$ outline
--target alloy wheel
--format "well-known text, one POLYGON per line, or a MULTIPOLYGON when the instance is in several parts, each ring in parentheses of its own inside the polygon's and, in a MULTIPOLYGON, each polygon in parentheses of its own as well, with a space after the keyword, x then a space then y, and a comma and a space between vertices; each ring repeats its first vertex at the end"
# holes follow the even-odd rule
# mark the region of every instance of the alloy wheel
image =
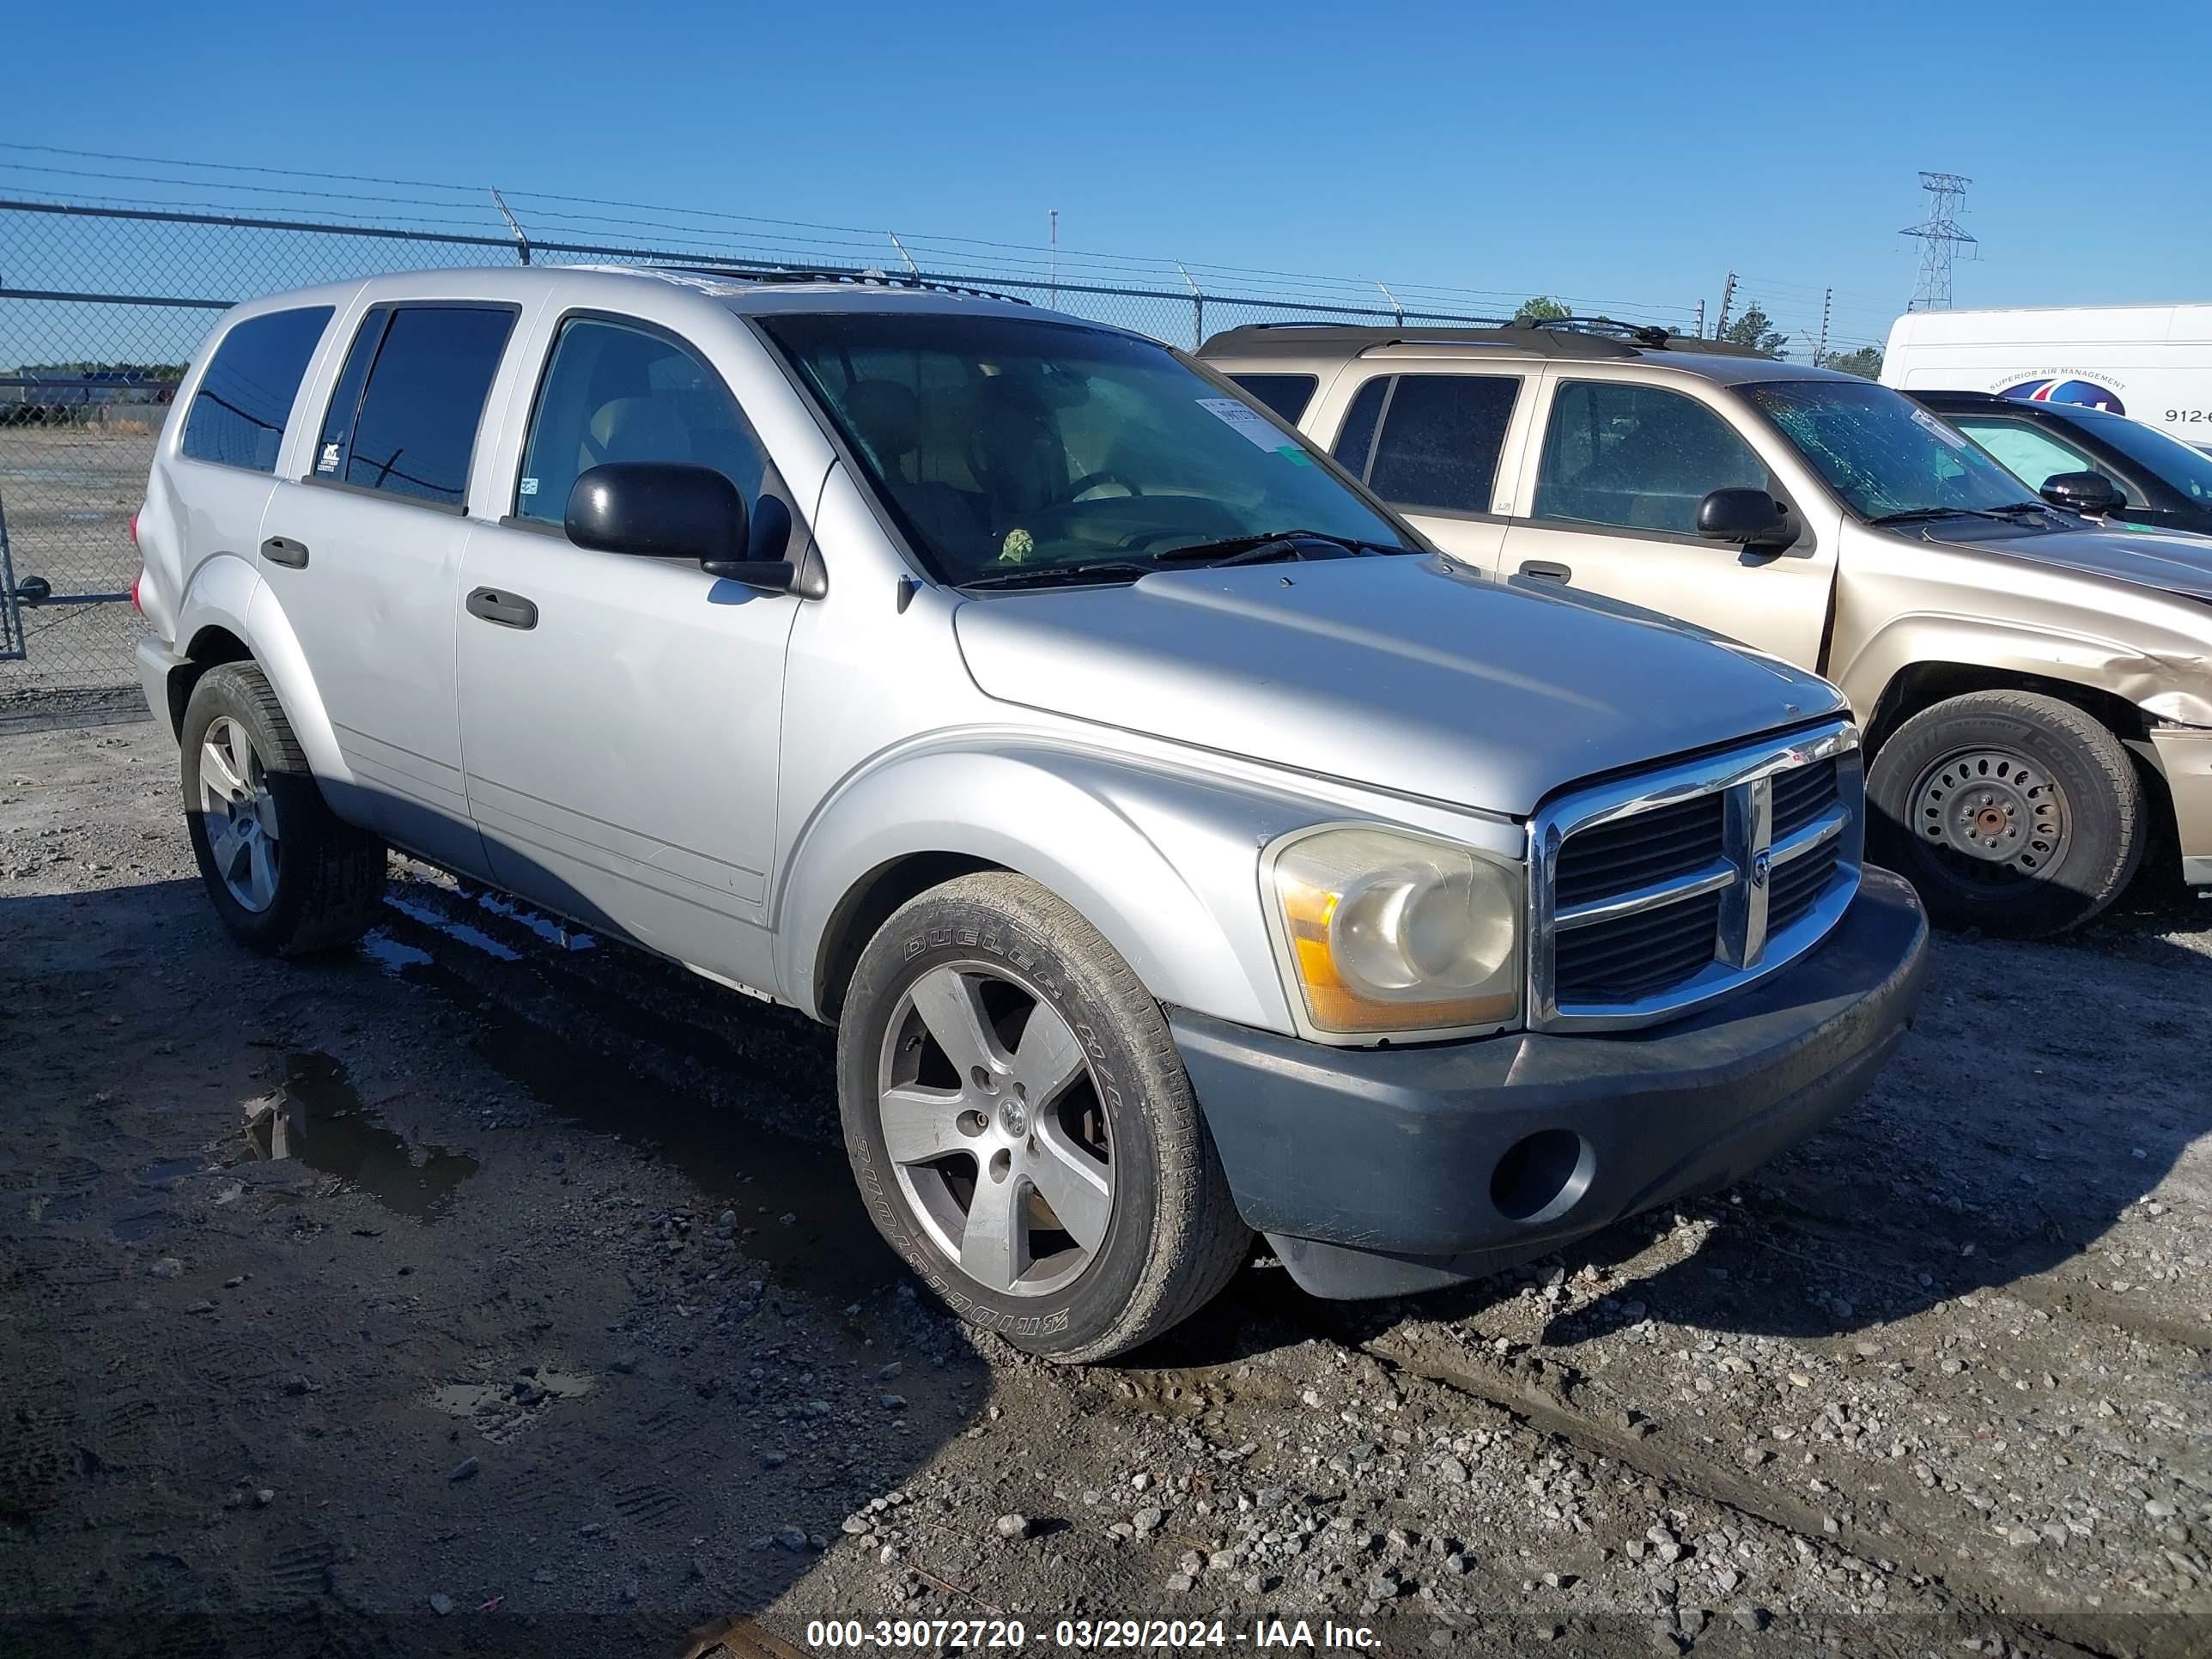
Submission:
POLYGON ((241 723, 228 716, 220 716, 208 726, 199 757, 198 779, 201 814, 215 870, 233 899, 245 909, 257 914, 266 910, 275 900, 281 854, 278 815, 264 764, 241 723))
POLYGON ((1104 1244, 1113 1212, 1114 1179, 1104 1109, 1095 1073, 1075 1032, 1036 988, 1001 964, 957 961, 926 970, 902 994, 885 1029, 878 1079, 878 1108, 884 1152, 910 1209, 934 1243, 977 1284, 1001 1295, 1027 1297, 1062 1291, 1091 1265, 1104 1244))

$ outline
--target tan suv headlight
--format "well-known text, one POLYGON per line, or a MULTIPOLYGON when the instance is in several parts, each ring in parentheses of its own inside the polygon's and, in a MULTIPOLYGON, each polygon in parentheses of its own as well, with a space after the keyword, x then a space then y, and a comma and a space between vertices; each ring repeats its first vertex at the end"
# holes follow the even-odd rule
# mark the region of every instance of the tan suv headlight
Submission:
POLYGON ((1262 881, 1273 902, 1279 954, 1316 1034, 1455 1036, 1510 1024, 1520 1015, 1522 977, 1520 940, 1525 887, 1524 866, 1451 843, 1374 826, 1328 826, 1296 832, 1273 843, 1262 856, 1262 881))

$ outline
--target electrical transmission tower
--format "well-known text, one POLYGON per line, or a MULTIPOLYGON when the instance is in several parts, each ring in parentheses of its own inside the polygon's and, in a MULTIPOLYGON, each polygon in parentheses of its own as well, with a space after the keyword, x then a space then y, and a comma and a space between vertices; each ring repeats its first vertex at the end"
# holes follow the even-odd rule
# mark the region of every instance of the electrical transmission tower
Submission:
POLYGON ((1911 310, 1948 307, 1952 297, 1952 271, 1955 248, 1961 244, 1974 246, 1977 240, 1957 222, 1971 179, 1954 173, 1920 172, 1921 187, 1932 197, 1929 216, 1918 224, 1904 228, 1899 234, 1923 240, 1922 259, 1911 310))

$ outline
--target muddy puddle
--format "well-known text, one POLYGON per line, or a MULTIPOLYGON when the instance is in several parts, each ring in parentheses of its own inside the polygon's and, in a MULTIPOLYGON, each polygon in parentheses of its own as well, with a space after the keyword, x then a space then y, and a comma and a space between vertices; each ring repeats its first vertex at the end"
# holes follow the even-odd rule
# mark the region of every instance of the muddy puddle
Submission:
POLYGON ((285 1054, 279 1063, 274 1090, 245 1104, 245 1134, 254 1156, 264 1161, 291 1160, 338 1180, 342 1189, 365 1193, 397 1214, 428 1223, 448 1210, 457 1190, 480 1167, 475 1158, 436 1146, 412 1147, 404 1138, 383 1126, 356 1094, 342 1064, 325 1054, 310 1052, 285 1054))

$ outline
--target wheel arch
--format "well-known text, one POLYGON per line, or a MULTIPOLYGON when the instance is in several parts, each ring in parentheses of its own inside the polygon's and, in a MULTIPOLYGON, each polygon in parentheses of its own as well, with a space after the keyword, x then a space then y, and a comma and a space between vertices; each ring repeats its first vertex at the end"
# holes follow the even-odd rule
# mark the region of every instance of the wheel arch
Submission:
POLYGON ((321 783, 351 781, 304 652, 289 619, 255 568, 241 556, 226 554, 209 558, 196 569, 179 609, 176 635, 184 660, 171 671, 166 690, 172 716, 179 732, 193 687, 208 669, 225 661, 252 661, 265 677, 315 776, 321 783))
POLYGON ((1246 825, 1237 796, 1105 758, 1020 744, 976 750, 939 750, 889 760, 840 787, 799 832, 784 860, 775 906, 778 981, 786 997, 811 1014, 834 1022, 860 952, 899 904, 966 872, 999 869, 1029 878, 1072 907, 1116 949, 1154 998, 1243 1023, 1289 1030, 1289 1013, 1258 901, 1257 852, 1267 836, 1246 825))
POLYGON ((1906 720, 1949 698, 1977 692, 2009 690, 2044 695, 2081 709, 2126 743, 2144 740, 2151 721, 2142 708, 2122 695, 2081 681, 2014 666, 1948 660, 1920 660, 1905 663, 1893 673, 1875 698, 1864 723, 1864 742, 1869 760, 1906 720))

